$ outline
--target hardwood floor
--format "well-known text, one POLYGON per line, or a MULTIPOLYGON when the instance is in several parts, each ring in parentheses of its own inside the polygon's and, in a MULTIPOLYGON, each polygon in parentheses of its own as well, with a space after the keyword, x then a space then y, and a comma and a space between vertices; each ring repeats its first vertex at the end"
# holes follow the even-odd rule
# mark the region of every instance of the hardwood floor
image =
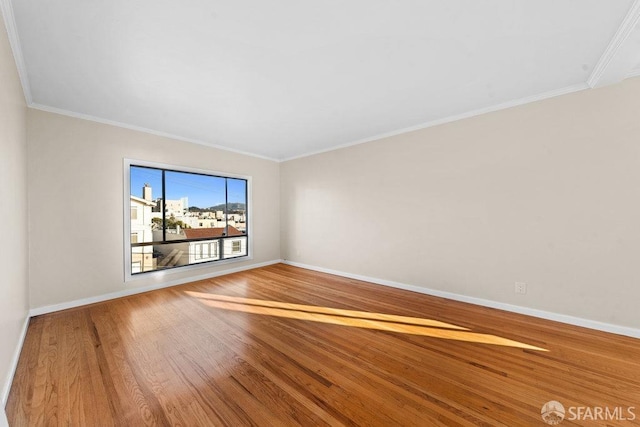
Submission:
POLYGON ((545 426, 540 413, 544 403, 556 399, 568 410, 562 425, 639 425, 640 419, 640 340, 628 338, 281 265, 276 265, 32 318, 6 409, 10 426, 68 425, 81 426, 109 426, 175 425, 190 426, 293 425, 438 426, 545 426), (569 407, 607 407, 626 420, 571 421, 569 407), (632 421, 627 407, 633 407, 638 419, 632 421))

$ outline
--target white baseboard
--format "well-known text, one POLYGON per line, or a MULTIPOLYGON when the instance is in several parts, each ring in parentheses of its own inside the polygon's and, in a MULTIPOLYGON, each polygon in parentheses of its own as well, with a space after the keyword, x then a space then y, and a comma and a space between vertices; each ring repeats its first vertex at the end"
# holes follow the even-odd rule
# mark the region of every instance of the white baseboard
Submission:
POLYGON ((6 405, 10 390, 17 367, 21 352, 24 342, 29 324, 30 316, 28 316, 24 320, 18 343, 17 344, 12 358, 9 372, 10 372, 5 384, 3 385, 2 390, 1 398, 2 404, 3 409, 6 405))
POLYGON ((6 415, 4 407, 0 408, 0 427, 9 427, 7 417, 6 419, 6 415))
POLYGON ((248 270, 283 262, 281 259, 275 260, 228 269, 191 277, 175 280, 165 282, 144 287, 139 287, 77 300, 51 305, 36 308, 29 310, 28 315, 24 322, 19 340, 16 346, 13 357, 11 361, 10 374, 2 388, 0 398, 2 405, 0 413, 0 427, 3 427, 3 421, 7 421, 4 411, 8 398, 11 386, 14 378, 28 328, 30 318, 39 315, 109 300, 182 284, 248 270))
POLYGON ((413 285, 349 273, 287 260, 282 260, 284 264, 330 274, 396 288, 444 298, 502 310, 578 326, 605 332, 617 334, 636 338, 640 338, 640 329, 606 323, 532 308, 525 307, 489 300, 452 293, 413 285))
POLYGON ((275 264, 283 262, 279 259, 228 269, 222 270, 201 275, 188 277, 147 286, 137 287, 115 292, 71 301, 62 303, 34 308, 29 311, 29 316, 31 317, 72 308, 105 301, 155 290, 187 283, 234 273, 257 268, 275 264))

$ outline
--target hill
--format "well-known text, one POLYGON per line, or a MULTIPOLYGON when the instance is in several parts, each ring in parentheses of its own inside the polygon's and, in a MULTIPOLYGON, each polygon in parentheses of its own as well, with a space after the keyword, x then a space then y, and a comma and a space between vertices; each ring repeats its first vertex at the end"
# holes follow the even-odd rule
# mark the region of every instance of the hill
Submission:
POLYGON ((227 205, 221 204, 214 206, 206 208, 202 208, 194 206, 188 208, 191 213, 192 212, 218 211, 222 211, 225 213, 241 213, 246 212, 246 205, 243 203, 228 203, 227 205), (228 207, 228 212, 226 211, 228 207))

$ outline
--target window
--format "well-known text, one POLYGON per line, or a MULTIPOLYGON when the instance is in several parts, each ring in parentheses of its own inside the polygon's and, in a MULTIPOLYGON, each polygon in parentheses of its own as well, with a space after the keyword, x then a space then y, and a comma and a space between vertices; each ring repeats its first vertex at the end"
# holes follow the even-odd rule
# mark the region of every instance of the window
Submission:
POLYGON ((132 267, 132 271, 133 273, 137 273, 141 272, 141 267, 142 263, 139 261, 135 261, 131 263, 132 267))
POLYGON ((194 256, 195 260, 199 260, 202 259, 202 244, 194 244, 193 246, 194 252, 194 256))
POLYGON ((186 170, 181 168, 143 162, 125 161, 127 188, 125 196, 130 209, 126 223, 128 227, 127 273, 131 275, 245 257, 249 256, 248 204, 249 178, 232 177, 205 171, 186 170))

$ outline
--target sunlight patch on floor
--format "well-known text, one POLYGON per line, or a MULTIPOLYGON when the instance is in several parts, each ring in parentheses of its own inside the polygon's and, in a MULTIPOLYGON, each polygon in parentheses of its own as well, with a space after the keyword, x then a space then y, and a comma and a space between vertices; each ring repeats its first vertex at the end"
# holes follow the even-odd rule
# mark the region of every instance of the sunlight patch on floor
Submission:
POLYGON ((200 299, 202 303, 210 307, 247 313, 273 316, 331 324, 400 333, 410 334, 445 339, 504 346, 541 351, 548 351, 542 348, 490 334, 477 333, 469 331, 469 329, 436 320, 379 313, 366 312, 280 302, 220 295, 199 292, 185 291, 188 295, 200 299))

